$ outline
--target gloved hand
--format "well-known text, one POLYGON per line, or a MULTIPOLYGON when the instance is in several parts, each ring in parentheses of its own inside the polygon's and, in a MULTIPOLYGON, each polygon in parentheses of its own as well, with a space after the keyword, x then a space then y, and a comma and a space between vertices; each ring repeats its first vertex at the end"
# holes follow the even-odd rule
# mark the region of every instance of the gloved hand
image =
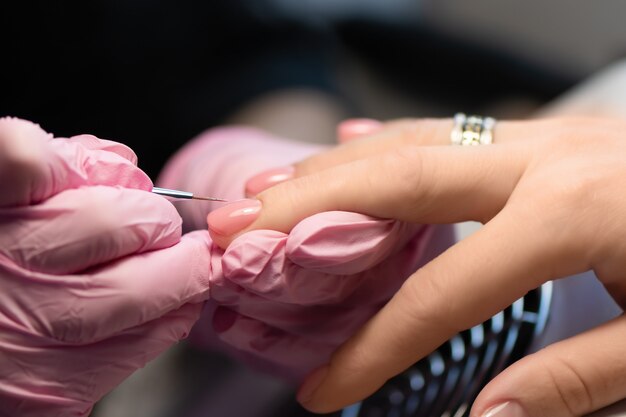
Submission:
MULTIPOLYGON (((327 212, 305 219, 288 234, 260 229, 240 236, 221 255, 218 245, 212 244, 211 302, 206 305, 203 318, 193 330, 191 339, 213 345, 211 326, 221 340, 230 346, 231 353, 257 366, 293 379, 298 379, 313 368, 327 361, 333 351, 383 306, 409 275, 452 243, 451 229, 376 219, 355 213, 327 212)), ((262 182, 256 175, 271 168, 286 166, 325 148, 320 146, 287 141, 256 130, 243 128, 221 128, 202 134, 173 157, 164 170, 159 182, 162 187, 187 189, 201 194, 235 200, 243 198, 245 189, 250 194, 292 175, 287 168, 265 174, 262 182)), ((181 201, 178 206, 186 225, 204 229, 206 213, 223 203, 181 201)), ((210 220, 211 226, 216 227, 223 223, 218 219, 210 220)))
POLYGON ((36 125, 19 119, 2 118, 0 126, 0 416, 87 416, 96 401, 125 378, 188 333, 200 313, 202 300, 208 297, 209 239, 207 232, 199 232, 181 237, 181 220, 173 206, 162 197, 146 192, 152 187, 149 178, 135 166, 136 156, 124 145, 86 135, 67 139, 53 138, 36 125))

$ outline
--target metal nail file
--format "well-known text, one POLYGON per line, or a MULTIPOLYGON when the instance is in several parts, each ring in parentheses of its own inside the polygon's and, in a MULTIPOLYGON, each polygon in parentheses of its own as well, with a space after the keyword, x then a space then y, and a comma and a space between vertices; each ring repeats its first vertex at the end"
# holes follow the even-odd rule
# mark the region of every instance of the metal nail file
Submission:
POLYGON ((184 199, 190 199, 211 201, 226 202, 229 200, 213 197, 209 197, 197 196, 193 193, 185 191, 176 190, 163 188, 159 187, 153 187, 152 192, 156 194, 173 198, 184 199))

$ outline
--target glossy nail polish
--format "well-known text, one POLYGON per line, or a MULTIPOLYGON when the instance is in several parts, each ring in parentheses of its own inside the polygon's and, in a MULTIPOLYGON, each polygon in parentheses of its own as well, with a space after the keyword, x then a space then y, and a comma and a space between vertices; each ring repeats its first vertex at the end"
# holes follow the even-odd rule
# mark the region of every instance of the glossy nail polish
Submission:
POLYGON ((308 403, 312 398, 314 393, 320 385, 325 378, 328 372, 328 366, 323 366, 312 372, 308 377, 307 377, 302 385, 298 391, 297 396, 297 401, 302 404, 308 403))
POLYGON ((286 166, 267 170, 253 177, 247 182, 245 191, 247 196, 254 196, 268 188, 281 182, 283 182, 293 178, 295 173, 295 168, 292 166, 286 166))
POLYGON ((261 201, 254 199, 246 199, 233 202, 213 211, 207 216, 207 220, 210 231, 222 236, 230 236, 242 230, 251 224, 258 216, 261 210, 261 201))
POLYGON ((483 413, 482 417, 529 417, 525 410, 517 402, 509 401, 492 407, 483 413))
POLYGON ((378 131, 382 128, 383 124, 379 121, 371 119, 350 119, 340 123, 337 128, 337 135, 341 143, 346 142, 364 135, 372 134, 378 131))

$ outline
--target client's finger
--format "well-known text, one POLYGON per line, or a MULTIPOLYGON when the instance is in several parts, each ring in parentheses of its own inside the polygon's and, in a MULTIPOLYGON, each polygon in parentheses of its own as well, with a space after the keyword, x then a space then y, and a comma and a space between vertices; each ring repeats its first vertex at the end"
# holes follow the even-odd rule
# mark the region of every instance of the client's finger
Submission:
POLYGON ((530 145, 510 146, 457 147, 403 147, 380 156, 345 164, 277 185, 258 195, 258 200, 243 200, 225 206, 208 214, 209 229, 216 244, 224 248, 237 236, 246 231, 256 229, 270 229, 287 232, 303 219, 317 213, 336 210, 357 212, 381 218, 390 218, 419 223, 447 223, 468 220, 488 220, 502 208, 523 172, 532 149, 530 145))
MULTIPOLYGON (((358 119, 346 121, 338 126, 338 139, 342 145, 314 155, 299 162, 289 167, 276 168, 259 174, 249 180, 246 187, 248 196, 253 196, 268 188, 286 180, 303 176, 349 162, 378 155, 385 152, 404 146, 445 146, 450 145, 450 135, 453 125, 452 119, 405 119, 381 123, 365 119, 358 119)), ((495 144, 503 144, 521 141, 528 141, 547 132, 555 123, 554 119, 530 122, 518 122, 502 121, 497 123, 494 129, 495 144)))
POLYGON ((563 417, 586 415, 626 397, 626 317, 620 316, 604 325, 556 344, 524 358, 501 373, 485 387, 474 403, 472 414, 477 416, 504 417, 510 416, 563 417))
POLYGON ((373 119, 349 119, 340 123, 337 127, 337 141, 340 143, 346 143, 352 140, 374 134, 384 128, 385 124, 373 119))
POLYGON ((360 135, 368 130, 372 131, 371 123, 367 123, 364 127, 361 122, 356 122, 356 128, 349 120, 338 127, 338 139, 342 145, 311 156, 291 166, 278 167, 260 173, 249 179, 246 184, 246 196, 253 197, 264 190, 281 182, 300 177, 345 163, 378 155, 401 146, 410 145, 438 145, 449 143, 449 135, 452 128, 452 121, 448 119, 423 119, 407 121, 390 122, 378 125, 374 135, 360 135), (359 141, 353 141, 357 136, 359 141))
POLYGON ((326 412, 338 409, 370 395, 387 380, 428 354, 450 337, 487 319, 533 288, 550 278, 545 271, 560 272, 555 267, 550 239, 542 236, 540 226, 533 224, 533 216, 513 216, 504 211, 478 232, 454 246, 414 274, 386 306, 350 340, 335 353, 328 366, 311 375, 300 390, 299 399, 308 409, 318 412, 326 412))

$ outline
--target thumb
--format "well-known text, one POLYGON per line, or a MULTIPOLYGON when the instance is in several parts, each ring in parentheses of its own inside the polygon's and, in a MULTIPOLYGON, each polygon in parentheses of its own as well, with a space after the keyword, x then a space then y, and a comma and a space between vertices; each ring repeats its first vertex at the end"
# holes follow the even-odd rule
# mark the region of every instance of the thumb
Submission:
POLYGON ((476 400, 471 413, 471 417, 565 417, 586 415, 626 397, 626 317, 620 316, 610 322, 572 338, 552 345, 519 361, 504 371, 486 386, 476 400))

